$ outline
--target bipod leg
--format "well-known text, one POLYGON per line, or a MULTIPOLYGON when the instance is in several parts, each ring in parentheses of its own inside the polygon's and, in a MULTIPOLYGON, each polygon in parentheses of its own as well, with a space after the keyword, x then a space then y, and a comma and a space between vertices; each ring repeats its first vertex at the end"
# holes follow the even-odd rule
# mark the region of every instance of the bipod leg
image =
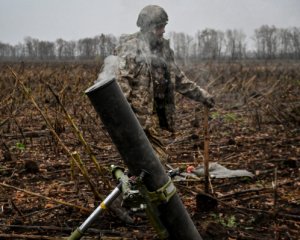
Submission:
POLYGON ((77 240, 81 238, 85 232, 98 217, 108 208, 111 204, 122 192, 122 183, 120 183, 107 197, 97 208, 82 224, 81 226, 77 228, 67 240, 77 240))

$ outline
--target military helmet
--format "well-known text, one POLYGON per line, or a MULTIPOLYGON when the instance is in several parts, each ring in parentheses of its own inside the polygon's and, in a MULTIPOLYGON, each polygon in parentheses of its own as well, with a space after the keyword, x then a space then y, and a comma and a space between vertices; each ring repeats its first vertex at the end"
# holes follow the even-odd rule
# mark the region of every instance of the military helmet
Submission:
POLYGON ((162 27, 166 25, 168 21, 168 16, 166 12, 163 8, 156 5, 148 5, 142 9, 138 17, 137 24, 137 26, 141 28, 142 30, 146 30, 156 28, 162 27))

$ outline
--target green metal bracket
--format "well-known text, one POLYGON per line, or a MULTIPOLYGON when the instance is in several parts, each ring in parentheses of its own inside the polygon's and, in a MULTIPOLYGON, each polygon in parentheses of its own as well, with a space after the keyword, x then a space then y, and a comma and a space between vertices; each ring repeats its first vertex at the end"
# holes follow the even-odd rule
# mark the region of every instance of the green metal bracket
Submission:
POLYGON ((112 174, 114 179, 122 181, 122 187, 123 197, 122 206, 129 208, 133 211, 141 210, 145 210, 146 213, 153 227, 156 231, 160 239, 168 239, 169 234, 159 217, 160 213, 157 207, 161 204, 164 204, 168 202, 176 192, 176 188, 173 183, 170 176, 168 182, 164 186, 153 192, 149 192, 143 182, 143 178, 139 176, 134 177, 129 181, 128 175, 124 175, 124 168, 115 166, 112 169, 112 174))
POLYGON ((150 192, 148 191, 147 190, 150 201, 156 205, 157 206, 163 203, 167 203, 170 199, 176 192, 176 188, 173 183, 170 177, 169 176, 169 181, 162 187, 154 192, 150 192))
POLYGON ((118 180, 119 180, 119 179, 124 172, 125 170, 126 169, 120 166, 114 166, 112 165, 111 173, 113 178, 113 179, 118 180))
POLYGON ((78 240, 83 236, 83 232, 80 231, 78 227, 67 240, 78 240))

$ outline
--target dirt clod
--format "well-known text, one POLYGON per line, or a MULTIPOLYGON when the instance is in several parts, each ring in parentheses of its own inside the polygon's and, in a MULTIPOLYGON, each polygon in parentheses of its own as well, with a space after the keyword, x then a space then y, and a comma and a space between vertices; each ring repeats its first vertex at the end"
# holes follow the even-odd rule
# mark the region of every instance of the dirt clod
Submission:
POLYGON ((35 173, 39 172, 39 168, 37 163, 36 162, 32 160, 28 160, 27 162, 26 160, 25 166, 25 170, 29 173, 35 173))

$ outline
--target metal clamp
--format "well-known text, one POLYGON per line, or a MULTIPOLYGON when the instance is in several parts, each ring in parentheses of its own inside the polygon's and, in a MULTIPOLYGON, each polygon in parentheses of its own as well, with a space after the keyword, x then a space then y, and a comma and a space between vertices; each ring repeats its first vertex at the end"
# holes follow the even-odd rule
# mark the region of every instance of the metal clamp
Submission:
POLYGON ((157 206, 163 203, 163 204, 167 203, 170 199, 176 192, 176 188, 173 183, 170 177, 169 176, 169 180, 165 185, 154 192, 148 192, 150 201, 156 204, 156 206, 157 206))

